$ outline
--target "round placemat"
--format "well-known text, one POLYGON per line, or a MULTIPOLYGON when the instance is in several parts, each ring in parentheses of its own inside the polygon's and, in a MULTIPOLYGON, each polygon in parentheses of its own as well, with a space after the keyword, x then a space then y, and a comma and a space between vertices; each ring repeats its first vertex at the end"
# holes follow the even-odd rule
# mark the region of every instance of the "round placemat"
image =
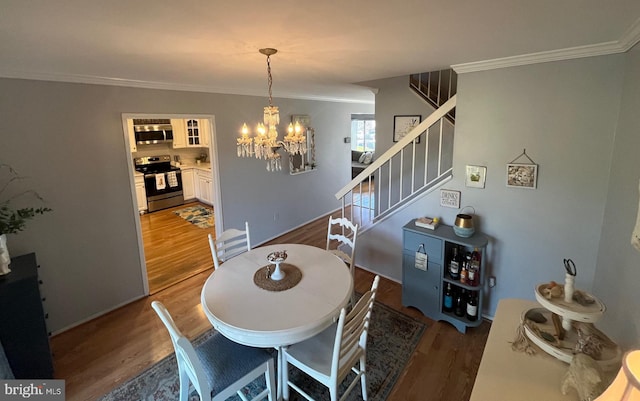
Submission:
POLYGON ((300 269, 293 265, 285 263, 280 263, 280 270, 285 273, 285 277, 277 281, 273 280, 267 276, 268 268, 271 274, 275 268, 275 265, 269 265, 262 267, 255 272, 254 277, 254 283, 261 288, 270 291, 283 291, 291 288, 298 284, 302 277, 302 273, 300 269))

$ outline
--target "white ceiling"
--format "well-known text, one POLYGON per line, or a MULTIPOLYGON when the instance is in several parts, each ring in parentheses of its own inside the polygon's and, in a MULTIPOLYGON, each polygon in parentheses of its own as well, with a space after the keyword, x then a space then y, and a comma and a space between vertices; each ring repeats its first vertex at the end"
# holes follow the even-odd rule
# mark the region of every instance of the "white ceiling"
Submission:
POLYGON ((280 51, 271 58, 274 97, 286 97, 351 101, 373 101, 373 92, 355 83, 446 68, 454 65, 462 71, 597 54, 606 54, 625 51, 640 40, 640 0, 340 0, 209 0, 0 0, 0 76, 8 77, 241 94, 267 95, 266 58, 258 52, 258 48, 273 47, 280 51))

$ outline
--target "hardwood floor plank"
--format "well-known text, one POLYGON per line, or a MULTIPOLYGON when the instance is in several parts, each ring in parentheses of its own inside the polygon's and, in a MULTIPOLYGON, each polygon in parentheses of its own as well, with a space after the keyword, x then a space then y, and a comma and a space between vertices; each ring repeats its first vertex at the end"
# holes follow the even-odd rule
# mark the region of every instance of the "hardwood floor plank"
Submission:
MULTIPOLYGON (((173 352, 169 335, 150 305, 154 299, 164 303, 173 316, 179 328, 191 339, 211 328, 200 306, 200 293, 202 286, 212 271, 212 262, 208 243, 184 244, 176 240, 172 246, 166 269, 171 270, 171 264, 186 260, 199 260, 210 265, 207 269, 153 294, 51 338, 56 378, 66 379, 66 400, 71 401, 94 400, 173 352)), ((401 305, 401 284, 382 278, 379 287, 377 300, 399 311, 422 321, 428 325, 414 353, 401 374, 388 400, 393 401, 458 400, 465 401, 469 399, 490 326, 490 322, 483 322, 478 328, 469 328, 464 336, 448 323, 433 321, 414 308, 406 308, 401 305)), ((303 243, 324 248, 326 243, 327 215, 267 243, 267 245, 282 243, 303 243)), ((159 214, 157 219, 149 219, 149 228, 166 241, 171 241, 176 234, 172 230, 180 230, 180 224, 162 219, 159 214)), ((362 269, 355 269, 355 289, 363 293, 370 288, 374 275, 362 269)))
POLYGON ((201 206, 211 209, 210 206, 197 202, 191 202, 186 204, 146 214, 140 216, 141 227, 150 294, 158 292, 194 275, 212 268, 213 262, 210 253, 200 252, 204 248, 209 248, 207 235, 211 232, 215 237, 215 226, 207 228, 201 228, 176 215, 175 211, 186 207, 201 206))

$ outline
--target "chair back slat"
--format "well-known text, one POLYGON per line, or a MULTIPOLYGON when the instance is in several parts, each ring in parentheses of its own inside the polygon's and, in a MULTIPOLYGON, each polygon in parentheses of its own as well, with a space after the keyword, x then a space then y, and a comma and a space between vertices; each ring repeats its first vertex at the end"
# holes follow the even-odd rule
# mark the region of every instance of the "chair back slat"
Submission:
POLYGON ((212 234, 208 234, 209 243, 215 268, 218 269, 221 263, 249 250, 251 250, 251 246, 249 228, 248 222, 245 222, 245 229, 244 231, 234 228, 226 230, 218 237, 214 238, 212 234))
POLYGON ((379 275, 374 278, 371 290, 366 292, 353 307, 351 311, 347 314, 344 308, 341 311, 337 326, 332 363, 332 374, 338 374, 338 372, 353 366, 354 362, 360 355, 366 351, 367 334, 372 311, 379 281, 379 275))
POLYGON ((332 241, 338 241, 337 248, 338 252, 333 252, 350 265, 351 270, 355 263, 355 253, 358 225, 354 225, 347 218, 334 218, 329 216, 326 247, 327 250, 336 251, 331 249, 331 245, 332 241), (348 252, 343 251, 344 248, 348 248, 348 252))
MULTIPOLYGON (((355 277, 356 253, 356 244, 358 229, 358 225, 353 223, 346 218, 335 218, 329 216, 327 232, 326 250, 332 253, 349 265, 350 272, 353 278, 355 277), (334 250, 331 242, 337 242, 337 246, 334 250)), ((355 304, 355 294, 351 295, 350 305, 355 304)))

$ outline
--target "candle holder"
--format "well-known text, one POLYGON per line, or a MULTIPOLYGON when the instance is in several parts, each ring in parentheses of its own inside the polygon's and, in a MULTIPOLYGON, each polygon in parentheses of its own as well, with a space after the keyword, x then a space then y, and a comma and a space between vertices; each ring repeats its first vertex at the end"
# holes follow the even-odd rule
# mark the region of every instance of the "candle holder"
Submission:
POLYGON ((287 255, 286 251, 275 251, 266 256, 268 261, 276 266, 273 272, 270 276, 270 279, 276 281, 282 280, 286 276, 285 272, 281 270, 280 265, 283 262, 287 259, 287 255))

